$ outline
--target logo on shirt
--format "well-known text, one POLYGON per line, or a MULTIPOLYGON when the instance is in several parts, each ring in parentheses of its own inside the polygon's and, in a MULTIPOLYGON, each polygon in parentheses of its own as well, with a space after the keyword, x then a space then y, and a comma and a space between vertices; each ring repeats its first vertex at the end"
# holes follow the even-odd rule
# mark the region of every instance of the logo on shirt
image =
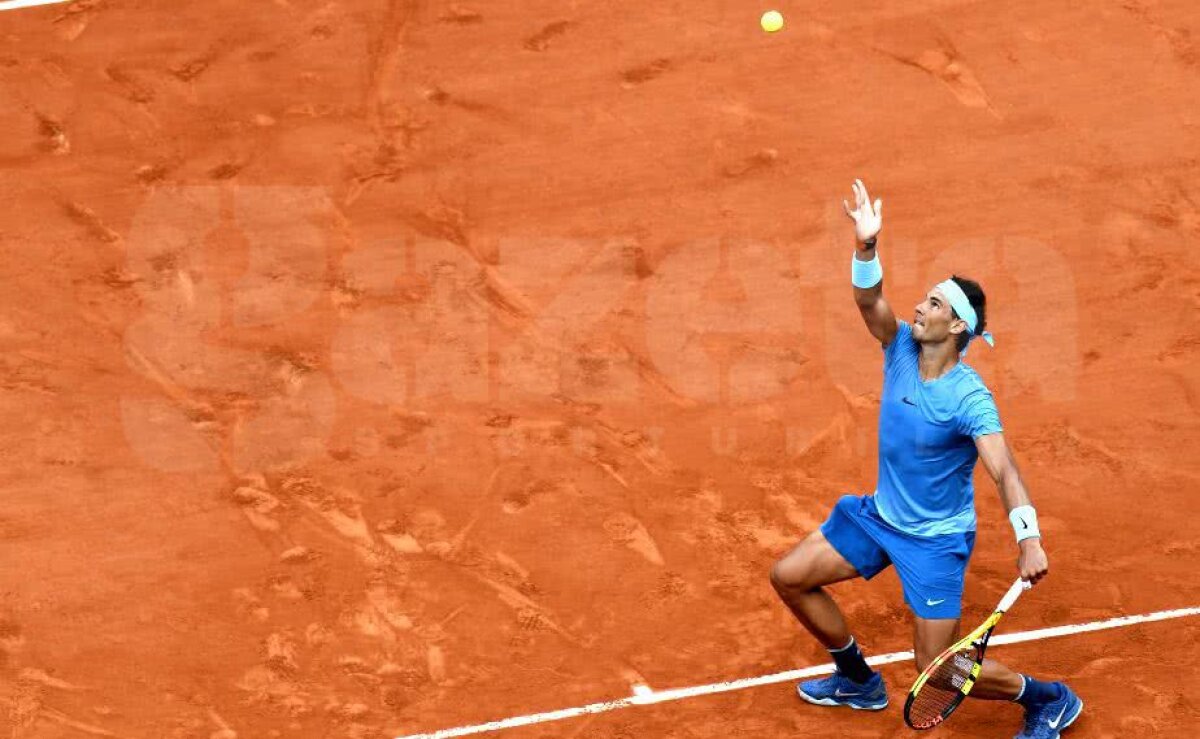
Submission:
POLYGON ((902 396, 902 402, 911 405, 915 407, 916 403, 906 396, 902 396))

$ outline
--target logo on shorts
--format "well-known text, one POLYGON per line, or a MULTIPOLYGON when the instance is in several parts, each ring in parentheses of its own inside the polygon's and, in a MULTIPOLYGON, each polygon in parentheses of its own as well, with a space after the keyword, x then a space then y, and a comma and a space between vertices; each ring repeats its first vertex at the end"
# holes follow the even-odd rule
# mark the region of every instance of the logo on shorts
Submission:
POLYGON ((943 603, 947 599, 941 599, 936 601, 926 598, 926 605, 932 607, 943 603))

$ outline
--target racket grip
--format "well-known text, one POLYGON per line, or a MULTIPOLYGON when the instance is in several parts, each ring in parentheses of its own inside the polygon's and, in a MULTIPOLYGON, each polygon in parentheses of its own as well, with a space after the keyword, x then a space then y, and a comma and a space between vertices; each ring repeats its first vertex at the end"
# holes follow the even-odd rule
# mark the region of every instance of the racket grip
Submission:
POLYGON ((1010 588, 997 607, 996 611, 1007 612, 1023 592, 1033 587, 1028 581, 1018 578, 1010 588))

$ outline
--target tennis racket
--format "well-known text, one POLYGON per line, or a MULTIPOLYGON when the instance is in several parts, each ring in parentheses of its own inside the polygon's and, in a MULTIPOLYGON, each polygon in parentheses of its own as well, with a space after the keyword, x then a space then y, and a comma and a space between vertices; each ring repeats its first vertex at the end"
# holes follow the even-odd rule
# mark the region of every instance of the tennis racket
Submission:
POLYGON ((904 719, 909 727, 920 730, 933 728, 950 716, 972 689, 981 671, 987 644, 993 630, 1001 618, 1012 606, 1023 592, 1032 586, 1026 581, 1019 578, 1003 597, 993 614, 971 633, 944 651, 925 668, 911 688, 904 707, 904 719))

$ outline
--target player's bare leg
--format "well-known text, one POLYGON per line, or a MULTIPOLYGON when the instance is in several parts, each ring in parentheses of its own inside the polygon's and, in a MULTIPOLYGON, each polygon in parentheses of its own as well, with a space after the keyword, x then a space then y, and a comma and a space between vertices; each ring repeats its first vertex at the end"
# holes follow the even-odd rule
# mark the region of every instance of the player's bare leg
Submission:
MULTIPOLYGON (((940 654, 958 639, 960 621, 956 619, 926 619, 914 617, 914 652, 917 671, 920 672, 940 654)), ((985 659, 979 677, 968 697, 986 700, 1015 700, 1021 692, 1024 682, 1021 675, 1011 670, 1002 664, 990 659, 985 659)))
POLYGON ((790 552, 775 563, 770 574, 771 583, 780 597, 799 621, 828 649, 842 649, 850 640, 851 636, 843 615, 831 596, 824 590, 823 586, 858 577, 858 571, 838 553, 818 530, 807 537, 790 552))
POLYGON ((850 633, 842 613, 823 586, 861 576, 858 571, 835 550, 822 533, 817 530, 774 565, 771 571, 771 582, 780 597, 799 621, 826 647, 838 668, 830 677, 802 682, 796 686, 799 697, 810 703, 825 706, 847 706, 861 710, 881 710, 888 705, 887 691, 881 675, 871 670, 850 633))
MULTIPOLYGON (((1082 711, 1083 703, 1064 683, 1041 681, 1013 671, 997 661, 985 658, 980 675, 968 696, 975 699, 1019 702, 1026 710, 1026 728, 1017 736, 1021 738, 1037 739, 1043 736, 1057 736, 1060 729, 1064 729, 1076 720, 1082 711)), ((958 619, 928 619, 914 618, 914 651, 917 670, 921 671, 943 651, 958 640, 958 619)))

